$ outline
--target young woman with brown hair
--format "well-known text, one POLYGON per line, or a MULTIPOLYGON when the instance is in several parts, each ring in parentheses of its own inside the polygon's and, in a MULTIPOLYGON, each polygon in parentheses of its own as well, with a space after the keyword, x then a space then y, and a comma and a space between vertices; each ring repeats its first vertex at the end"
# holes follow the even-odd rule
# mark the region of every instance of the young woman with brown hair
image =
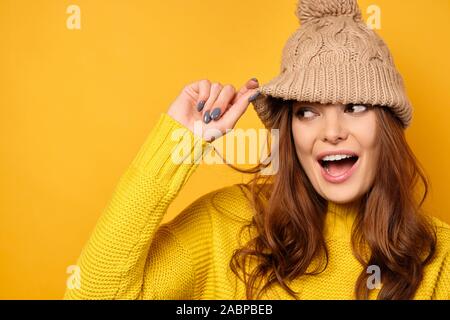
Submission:
POLYGON ((119 182, 115 192, 78 261, 81 272, 80 288, 67 290, 65 298, 98 299, 367 299, 450 299, 450 226, 423 213, 422 205, 427 193, 426 178, 406 140, 404 131, 410 124, 413 112, 401 79, 386 44, 365 25, 355 0, 304 0, 299 2, 297 14, 302 25, 289 39, 284 49, 280 75, 262 87, 252 78, 237 93, 233 86, 202 80, 187 85, 167 111, 163 113, 136 157, 119 182), (167 208, 196 168, 205 146, 234 127, 251 102, 266 128, 279 130, 278 155, 279 167, 274 175, 261 175, 262 164, 250 170, 237 170, 256 174, 248 184, 238 184, 211 192, 196 200, 171 221, 160 225, 167 208), (191 151, 183 158, 191 161, 175 162, 172 154, 180 148, 191 151), (195 131, 195 124, 201 122, 201 135, 195 131))

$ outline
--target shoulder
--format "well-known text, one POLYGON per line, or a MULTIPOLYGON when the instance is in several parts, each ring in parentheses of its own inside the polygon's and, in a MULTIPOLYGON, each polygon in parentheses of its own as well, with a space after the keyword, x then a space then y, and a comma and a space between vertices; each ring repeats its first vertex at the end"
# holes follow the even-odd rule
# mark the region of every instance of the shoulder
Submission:
POLYGON ((185 209, 176 216, 169 222, 164 224, 177 233, 182 229, 189 229, 192 233, 192 229, 199 229, 194 226, 203 226, 210 229, 213 222, 228 223, 234 221, 240 223, 250 222, 253 216, 253 212, 250 199, 250 193, 243 184, 235 184, 228 186, 213 190, 199 197, 188 205, 185 209))
POLYGON ((223 187, 210 192, 203 196, 203 201, 213 215, 217 215, 218 214, 225 218, 235 220, 251 220, 253 215, 253 209, 251 203, 251 193, 245 184, 234 184, 229 186, 223 187))
POLYGON ((200 254, 209 256, 214 250, 214 248, 231 248, 230 243, 237 243, 232 241, 234 241, 244 226, 250 224, 253 216, 250 200, 248 198, 246 192, 240 184, 237 184, 217 189, 209 192, 199 197, 194 201, 190 203, 187 207, 171 220, 162 226, 172 234, 183 248, 194 255, 200 254))
POLYGON ((436 217, 432 216, 431 220, 436 231, 437 241, 437 251, 443 255, 444 256, 450 255, 450 225, 436 217))
POLYGON ((438 239, 438 243, 440 241, 442 246, 446 247, 450 252, 450 225, 436 217, 432 216, 431 219, 434 226, 435 227, 438 239))
MULTIPOLYGON (((431 264, 427 267, 428 273, 428 278, 432 278, 428 283, 434 283, 433 296, 436 299, 450 299, 449 293, 450 291, 450 225, 435 217, 431 217, 432 220, 435 227, 437 239, 435 256, 431 264)), ((425 280, 427 277, 425 274, 425 280)))

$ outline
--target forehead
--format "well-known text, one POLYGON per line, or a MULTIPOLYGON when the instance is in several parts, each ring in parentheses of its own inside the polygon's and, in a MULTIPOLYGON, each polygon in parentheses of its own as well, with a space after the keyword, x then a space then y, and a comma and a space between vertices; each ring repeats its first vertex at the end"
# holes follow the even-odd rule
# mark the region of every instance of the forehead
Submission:
POLYGON ((295 109, 295 107, 308 106, 320 107, 337 106, 344 106, 344 104, 340 103, 331 103, 323 104, 316 102, 298 101, 294 100, 293 102, 292 100, 292 104, 295 109))

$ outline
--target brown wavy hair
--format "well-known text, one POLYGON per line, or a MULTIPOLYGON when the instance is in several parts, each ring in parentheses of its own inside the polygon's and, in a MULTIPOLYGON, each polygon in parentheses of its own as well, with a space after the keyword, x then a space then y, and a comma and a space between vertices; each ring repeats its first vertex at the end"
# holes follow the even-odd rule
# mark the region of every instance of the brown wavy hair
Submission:
MULTIPOLYGON (((287 282, 301 276, 319 274, 326 269, 329 257, 323 231, 328 202, 316 192, 301 165, 296 154, 291 125, 292 119, 292 100, 273 99, 273 128, 279 129, 279 170, 274 176, 264 176, 259 173, 271 163, 266 161, 250 169, 242 169, 229 165, 240 172, 254 174, 253 179, 239 186, 250 191, 250 199, 255 212, 250 223, 243 226, 241 233, 246 229, 256 230, 256 236, 234 251, 229 268, 246 284, 246 299, 257 299, 272 285, 277 282, 292 296, 298 300, 297 293, 288 286, 287 282), (252 259, 257 262, 253 270, 247 270, 252 259), (261 282, 265 282, 261 289, 257 290, 261 282)), ((357 215, 351 234, 353 254, 364 268, 355 283, 354 292, 356 299, 368 299, 370 290, 366 284, 369 275, 365 271, 369 265, 378 265, 382 271, 382 286, 377 299, 412 299, 422 280, 424 268, 433 258, 436 245, 436 231, 428 217, 423 213, 422 205, 427 196, 429 185, 423 170, 407 143, 402 124, 389 108, 375 107, 377 119, 377 132, 381 146, 376 177, 372 186, 357 204, 357 215)))

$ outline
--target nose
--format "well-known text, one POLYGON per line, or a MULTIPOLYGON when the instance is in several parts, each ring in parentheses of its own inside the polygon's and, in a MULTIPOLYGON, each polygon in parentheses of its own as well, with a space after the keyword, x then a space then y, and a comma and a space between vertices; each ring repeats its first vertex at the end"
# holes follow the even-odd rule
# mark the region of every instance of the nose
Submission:
MULTIPOLYGON (((348 135, 348 131, 347 131, 338 111, 336 110, 327 110, 325 113, 322 130, 322 141, 334 144, 336 144, 347 139, 348 135)), ((332 109, 338 109, 336 108, 329 108, 332 109)))

